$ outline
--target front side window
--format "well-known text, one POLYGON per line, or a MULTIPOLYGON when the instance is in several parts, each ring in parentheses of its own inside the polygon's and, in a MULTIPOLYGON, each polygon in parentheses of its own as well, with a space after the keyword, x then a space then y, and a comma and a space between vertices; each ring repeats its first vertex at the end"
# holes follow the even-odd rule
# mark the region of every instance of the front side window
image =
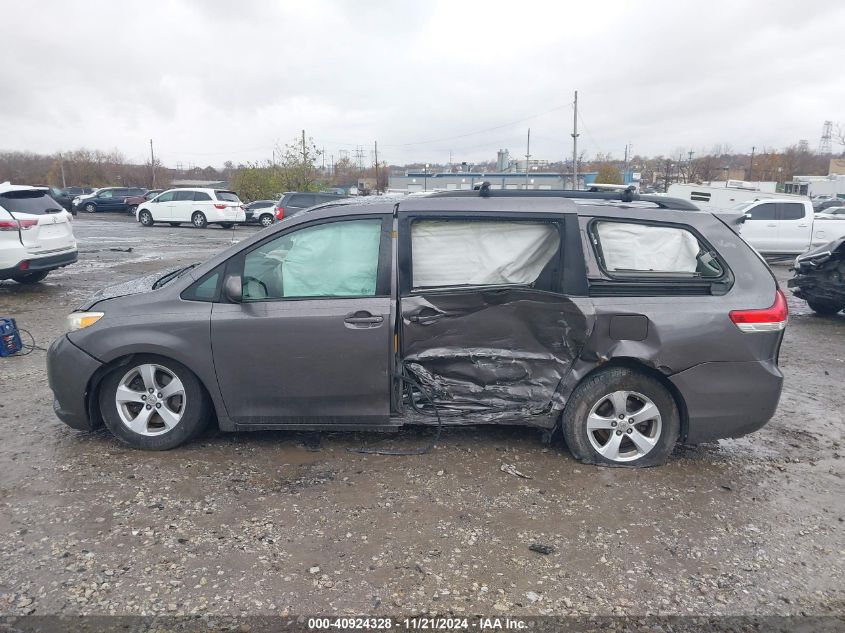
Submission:
POLYGON ((104 190, 106 191, 99 192, 97 195, 98 198, 112 198, 113 196, 113 190, 104 190))
POLYGON ((173 200, 174 191, 168 191, 161 194, 156 198, 155 197, 156 202, 168 202, 173 200))
POLYGON ((777 207, 775 203, 764 203, 751 208, 746 212, 747 220, 755 221, 760 220, 777 220, 777 207))
POLYGON ((714 255, 702 245, 694 234, 686 229, 669 226, 609 221, 599 221, 594 224, 594 236, 600 262, 609 275, 632 276, 679 276, 693 278, 717 278, 723 275, 723 268, 714 255))
POLYGON ((375 296, 376 292, 382 223, 380 219, 363 219, 328 223, 299 229, 263 244, 245 256, 243 275, 243 301, 254 301, 296 298, 367 297, 375 296))
POLYGON ((421 220, 411 224, 412 289, 502 285, 515 285, 541 287, 549 283, 538 283, 543 272, 554 265, 560 244, 560 233, 555 225, 547 223, 508 221, 443 220, 421 220))

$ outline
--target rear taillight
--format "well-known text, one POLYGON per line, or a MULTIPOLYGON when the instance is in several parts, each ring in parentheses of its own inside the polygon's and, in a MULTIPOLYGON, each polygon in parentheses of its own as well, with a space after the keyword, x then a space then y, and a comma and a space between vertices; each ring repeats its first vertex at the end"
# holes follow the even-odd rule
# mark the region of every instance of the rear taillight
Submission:
POLYGON ((0 220, 0 231, 19 231, 19 226, 18 221, 14 220, 0 220))
POLYGON ((32 228, 38 224, 38 220, 18 220, 19 225, 21 230, 28 230, 32 228))
POLYGON ((284 219, 284 211, 285 213, 284 207, 277 207, 276 210, 276 218, 280 220, 284 219))
POLYGON ((783 330, 788 322, 788 305, 784 294, 779 288, 776 293, 775 301, 771 307, 765 309, 749 310, 739 310, 731 311, 729 316, 739 329, 745 332, 769 332, 783 330))
POLYGON ((18 269, 21 271, 29 270, 29 261, 23 261, 18 264, 18 269))
POLYGON ((215 202, 214 207, 217 209, 221 210, 226 209, 228 205, 224 204, 216 203, 215 202))

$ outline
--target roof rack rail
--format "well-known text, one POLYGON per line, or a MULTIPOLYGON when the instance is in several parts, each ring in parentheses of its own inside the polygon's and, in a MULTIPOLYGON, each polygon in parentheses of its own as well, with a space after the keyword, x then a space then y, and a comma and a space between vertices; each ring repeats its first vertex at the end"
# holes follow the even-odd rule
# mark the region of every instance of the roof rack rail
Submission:
POLYGON ((442 191, 429 194, 429 197, 555 197, 574 199, 585 199, 630 202, 640 201, 654 204, 662 209, 692 211, 700 211, 700 208, 687 200, 653 195, 643 195, 636 193, 633 187, 620 191, 603 192, 574 190, 515 190, 491 189, 489 182, 485 181, 475 185, 473 190, 442 191))

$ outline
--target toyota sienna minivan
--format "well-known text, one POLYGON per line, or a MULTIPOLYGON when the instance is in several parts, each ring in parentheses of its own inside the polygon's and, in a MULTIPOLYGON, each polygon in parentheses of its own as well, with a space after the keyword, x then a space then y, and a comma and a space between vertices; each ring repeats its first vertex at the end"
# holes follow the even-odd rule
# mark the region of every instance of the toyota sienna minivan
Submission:
POLYGON ((205 262, 101 291, 68 316, 68 333, 52 343, 47 360, 56 415, 75 429, 90 430, 104 424, 120 440, 139 449, 171 449, 196 436, 210 423, 227 432, 267 429, 383 430, 408 424, 525 425, 561 432, 571 452, 583 462, 644 467, 665 461, 678 441, 692 443, 747 434, 763 426, 775 413, 783 381, 777 358, 787 320, 786 300, 767 264, 737 234, 731 217, 701 211, 687 201, 625 193, 492 191, 485 184, 480 191, 452 192, 386 201, 338 201, 267 228, 205 262))

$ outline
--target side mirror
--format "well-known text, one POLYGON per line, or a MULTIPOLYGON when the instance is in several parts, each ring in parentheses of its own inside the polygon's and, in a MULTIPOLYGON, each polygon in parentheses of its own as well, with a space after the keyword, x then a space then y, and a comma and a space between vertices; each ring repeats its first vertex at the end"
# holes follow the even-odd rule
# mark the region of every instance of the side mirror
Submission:
POLYGON ((226 298, 230 301, 236 303, 242 302, 243 297, 242 280, 240 276, 236 275, 228 275, 224 281, 223 291, 226 298))

